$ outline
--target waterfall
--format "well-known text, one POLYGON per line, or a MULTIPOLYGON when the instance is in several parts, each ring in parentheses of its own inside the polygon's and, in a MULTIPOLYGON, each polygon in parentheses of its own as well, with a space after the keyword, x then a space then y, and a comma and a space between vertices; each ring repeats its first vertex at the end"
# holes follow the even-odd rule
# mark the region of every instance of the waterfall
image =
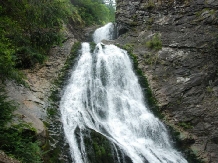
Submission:
POLYGON ((151 113, 145 102, 137 77, 134 72, 131 62, 126 51, 119 48, 114 45, 105 45, 100 42, 103 39, 111 39, 111 35, 109 31, 113 25, 109 24, 95 31, 94 39, 97 44, 93 53, 91 53, 89 43, 82 43, 81 55, 76 66, 73 70, 67 86, 61 100, 60 106, 65 134, 70 147, 73 162, 78 163, 92 163, 87 155, 87 149, 85 136, 87 136, 86 130, 94 131, 107 139, 113 147, 116 160, 115 162, 125 162, 119 151, 130 158, 128 162, 139 163, 187 163, 183 156, 172 147, 166 128, 162 122, 151 113))
POLYGON ((101 42, 103 39, 110 40, 112 40, 114 36, 113 31, 114 31, 114 27, 113 23, 109 23, 104 26, 100 28, 99 28, 94 32, 93 37, 94 42, 97 43, 101 42))

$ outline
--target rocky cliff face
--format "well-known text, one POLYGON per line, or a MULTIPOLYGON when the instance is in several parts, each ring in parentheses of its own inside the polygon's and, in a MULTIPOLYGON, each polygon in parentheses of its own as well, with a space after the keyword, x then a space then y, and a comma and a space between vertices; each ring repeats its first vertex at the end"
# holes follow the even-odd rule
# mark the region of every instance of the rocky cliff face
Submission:
POLYGON ((54 80, 57 79, 61 69, 63 67, 66 60, 70 53, 72 46, 76 40, 69 30, 66 30, 66 40, 61 47, 55 47, 51 49, 49 57, 47 61, 42 65, 38 65, 31 69, 22 70, 26 77, 26 82, 28 85, 28 87, 14 83, 13 81, 8 81, 6 89, 9 97, 17 103, 19 107, 15 112, 17 118, 14 118, 15 122, 21 120, 28 123, 31 123, 36 130, 38 135, 43 137, 46 135, 44 125, 41 120, 45 120, 47 115, 46 113, 46 109, 49 105, 49 98, 51 91, 54 86, 54 80))
POLYGON ((138 57, 139 66, 143 71, 148 80, 153 93, 156 98, 161 110, 165 116, 164 120, 175 129, 180 132, 180 137, 183 147, 189 148, 198 158, 204 162, 217 163, 218 159, 217 151, 218 151, 218 62, 218 0, 182 0, 178 1, 174 0, 117 0, 117 9, 116 18, 120 37, 115 41, 120 45, 132 50, 134 54, 138 57))

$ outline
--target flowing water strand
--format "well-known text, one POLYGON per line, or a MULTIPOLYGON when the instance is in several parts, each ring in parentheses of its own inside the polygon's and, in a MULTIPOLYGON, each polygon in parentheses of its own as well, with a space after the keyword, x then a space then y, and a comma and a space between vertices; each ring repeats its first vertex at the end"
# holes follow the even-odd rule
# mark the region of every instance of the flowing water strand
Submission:
POLYGON ((94 33, 93 35, 93 39, 95 43, 98 43, 105 39, 108 40, 112 40, 114 35, 113 34, 114 29, 114 25, 113 23, 110 23, 106 24, 106 25, 102 27, 97 29, 94 33))
MULTIPOLYGON (((183 156, 172 147, 166 128, 149 110, 145 105, 142 91, 137 78, 133 70, 131 62, 126 51, 119 48, 113 45, 103 45, 102 43, 98 43, 93 53, 90 52, 89 43, 82 43, 82 54, 77 65, 73 71, 68 85, 66 87, 65 92, 61 100, 60 108, 62 115, 62 119, 67 140, 70 146, 73 162, 78 163, 87 163, 89 162, 84 141, 84 130, 91 129, 101 134, 122 150, 122 152, 129 156, 133 163, 187 163, 183 156)), ((118 162, 122 162, 115 147, 115 154, 117 154, 118 162)))

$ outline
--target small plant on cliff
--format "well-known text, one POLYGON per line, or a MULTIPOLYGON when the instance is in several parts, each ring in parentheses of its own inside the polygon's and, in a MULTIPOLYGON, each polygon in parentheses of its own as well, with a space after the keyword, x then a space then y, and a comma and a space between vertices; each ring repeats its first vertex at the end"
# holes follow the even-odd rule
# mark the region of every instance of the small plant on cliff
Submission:
POLYGON ((213 92, 213 87, 211 86, 207 86, 206 88, 206 92, 211 93, 213 92))
POLYGON ((190 122, 179 122, 178 125, 183 128, 186 129, 192 129, 193 127, 190 122))
POLYGON ((128 52, 132 53, 134 48, 134 44, 125 44, 122 48, 128 51, 128 52))
POLYGON ((154 2, 152 1, 154 0, 149 0, 146 5, 145 8, 146 9, 153 9, 155 6, 154 2))
POLYGON ((160 35, 159 34, 155 34, 152 38, 151 40, 146 42, 146 47, 150 48, 151 49, 158 50, 162 49, 162 40, 161 42, 160 35))

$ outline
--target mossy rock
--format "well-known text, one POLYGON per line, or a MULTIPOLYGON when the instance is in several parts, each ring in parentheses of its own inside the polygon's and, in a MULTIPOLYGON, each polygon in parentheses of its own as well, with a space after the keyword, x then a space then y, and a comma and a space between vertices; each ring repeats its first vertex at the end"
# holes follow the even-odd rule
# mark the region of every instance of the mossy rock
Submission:
POLYGON ((74 131, 76 132, 78 144, 82 141, 80 136, 82 133, 83 139, 83 141, 85 145, 86 155, 89 162, 94 163, 116 163, 120 161, 121 162, 132 163, 131 159, 126 155, 120 149, 117 145, 112 143, 107 137, 99 133, 92 129, 87 129, 82 131, 78 128, 74 131))

